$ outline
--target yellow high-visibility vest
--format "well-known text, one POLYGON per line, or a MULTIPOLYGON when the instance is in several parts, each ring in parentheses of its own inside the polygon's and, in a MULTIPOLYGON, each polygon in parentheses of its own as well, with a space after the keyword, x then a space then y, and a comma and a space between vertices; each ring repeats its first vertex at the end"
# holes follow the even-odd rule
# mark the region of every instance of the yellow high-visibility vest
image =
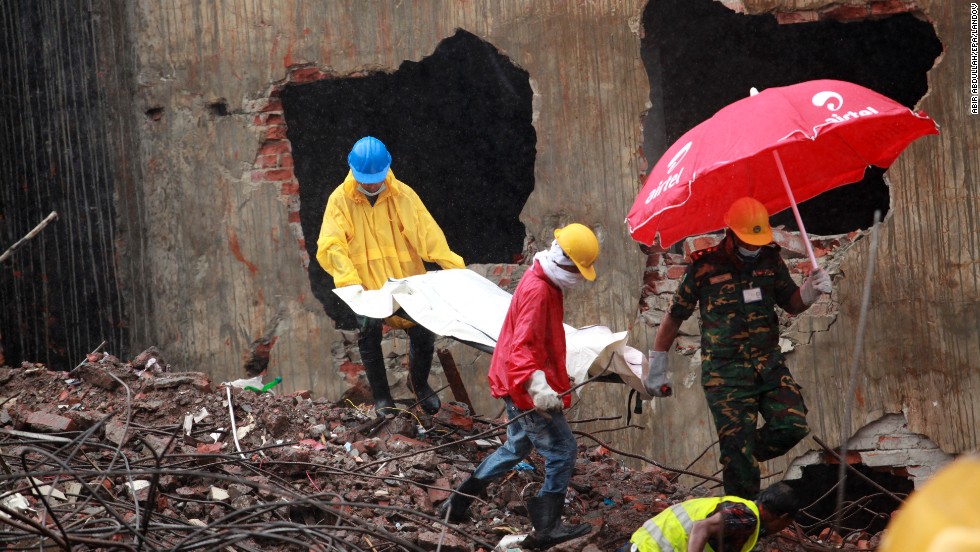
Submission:
MULTIPOLYGON (((734 502, 744 504, 755 514, 757 521, 753 534, 743 547, 741 552, 749 552, 757 542, 761 523, 761 517, 758 507, 754 502, 733 496, 724 496, 689 500, 672 506, 644 523, 631 537, 634 552, 685 552, 694 523, 704 519, 711 515, 721 502, 734 502)), ((705 549, 710 552, 715 552, 710 544, 705 549)))

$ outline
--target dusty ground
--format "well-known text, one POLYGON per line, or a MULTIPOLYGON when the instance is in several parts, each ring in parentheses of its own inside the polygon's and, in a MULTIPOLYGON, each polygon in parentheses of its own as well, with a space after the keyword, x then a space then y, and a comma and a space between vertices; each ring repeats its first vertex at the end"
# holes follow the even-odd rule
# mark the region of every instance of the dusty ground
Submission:
MULTIPOLYGON (((95 354, 72 373, 51 371, 39 365, 0 368, 0 469, 0 544, 37 547, 42 543, 80 550, 122 548, 150 550, 234 549, 239 550, 408 550, 489 551, 507 535, 531 530, 523 500, 534 495, 542 481, 543 459, 533 454, 524 466, 490 487, 483 502, 474 503, 472 522, 446 526, 436 519, 436 508, 495 446, 503 421, 468 417, 464 404, 448 404, 433 418, 418 410, 380 421, 354 404, 339 405, 301 393, 286 395, 221 386, 202 373, 173 371, 152 348, 127 364, 109 355, 95 354)), ((552 550, 614 551, 645 520, 675 502, 707 493, 703 488, 687 489, 671 483, 672 474, 653 466, 638 472, 624 467, 611 452, 583 438, 565 513, 568 522, 592 524, 593 533, 552 550)), ((759 545, 756 550, 781 551, 830 548, 811 539, 804 548, 788 531, 759 545)), ((863 544, 867 550, 877 542, 876 536, 863 544)))

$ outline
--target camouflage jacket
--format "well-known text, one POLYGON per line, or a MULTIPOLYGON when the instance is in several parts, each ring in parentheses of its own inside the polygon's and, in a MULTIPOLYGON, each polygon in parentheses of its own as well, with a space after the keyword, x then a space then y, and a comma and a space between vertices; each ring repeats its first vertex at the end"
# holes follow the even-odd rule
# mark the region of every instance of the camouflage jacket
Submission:
POLYGON ((783 362, 779 348, 779 322, 775 307, 788 308, 793 293, 798 289, 780 255, 778 245, 764 246, 756 259, 745 261, 737 254, 734 236, 730 231, 718 245, 692 253, 692 260, 675 293, 669 310, 669 314, 682 321, 692 315, 696 306, 700 305, 703 373, 713 364, 727 364, 731 361, 751 361, 768 365, 783 362))

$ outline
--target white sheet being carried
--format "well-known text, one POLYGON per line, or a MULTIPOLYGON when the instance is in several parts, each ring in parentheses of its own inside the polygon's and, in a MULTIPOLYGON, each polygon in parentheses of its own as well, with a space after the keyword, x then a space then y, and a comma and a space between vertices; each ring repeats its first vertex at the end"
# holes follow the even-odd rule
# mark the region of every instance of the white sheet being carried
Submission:
MULTIPOLYGON (((512 296, 484 277, 468 269, 452 269, 435 271, 398 280, 388 280, 380 290, 365 290, 359 285, 343 287, 334 290, 357 314, 374 318, 386 318, 401 308, 415 321, 437 334, 493 349, 495 345, 512 296)), ((625 344, 627 332, 612 333, 606 326, 593 326, 577 329, 566 324, 566 361, 568 374, 576 384, 608 368, 608 373, 617 374, 645 400, 652 398, 643 388, 642 381, 645 359, 641 352, 625 344)))

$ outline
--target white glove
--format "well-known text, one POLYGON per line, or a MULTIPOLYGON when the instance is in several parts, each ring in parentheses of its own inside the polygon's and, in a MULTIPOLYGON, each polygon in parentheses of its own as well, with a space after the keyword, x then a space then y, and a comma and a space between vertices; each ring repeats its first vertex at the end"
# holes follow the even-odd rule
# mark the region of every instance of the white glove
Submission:
POLYGON ((535 370, 527 381, 526 385, 526 389, 532 399, 536 411, 543 416, 550 419, 550 412, 557 412, 563 410, 563 404, 562 400, 546 381, 546 377, 544 372, 540 370, 535 370))
POLYGON ((645 388, 648 394, 655 397, 661 397, 670 396, 672 392, 667 377, 667 367, 668 353, 650 350, 648 364, 649 370, 643 382, 645 388))
POLYGON ((808 276, 801 287, 801 298, 804 304, 808 306, 815 303, 821 294, 829 294, 832 290, 832 284, 829 276, 825 270, 821 268, 815 268, 808 276))

